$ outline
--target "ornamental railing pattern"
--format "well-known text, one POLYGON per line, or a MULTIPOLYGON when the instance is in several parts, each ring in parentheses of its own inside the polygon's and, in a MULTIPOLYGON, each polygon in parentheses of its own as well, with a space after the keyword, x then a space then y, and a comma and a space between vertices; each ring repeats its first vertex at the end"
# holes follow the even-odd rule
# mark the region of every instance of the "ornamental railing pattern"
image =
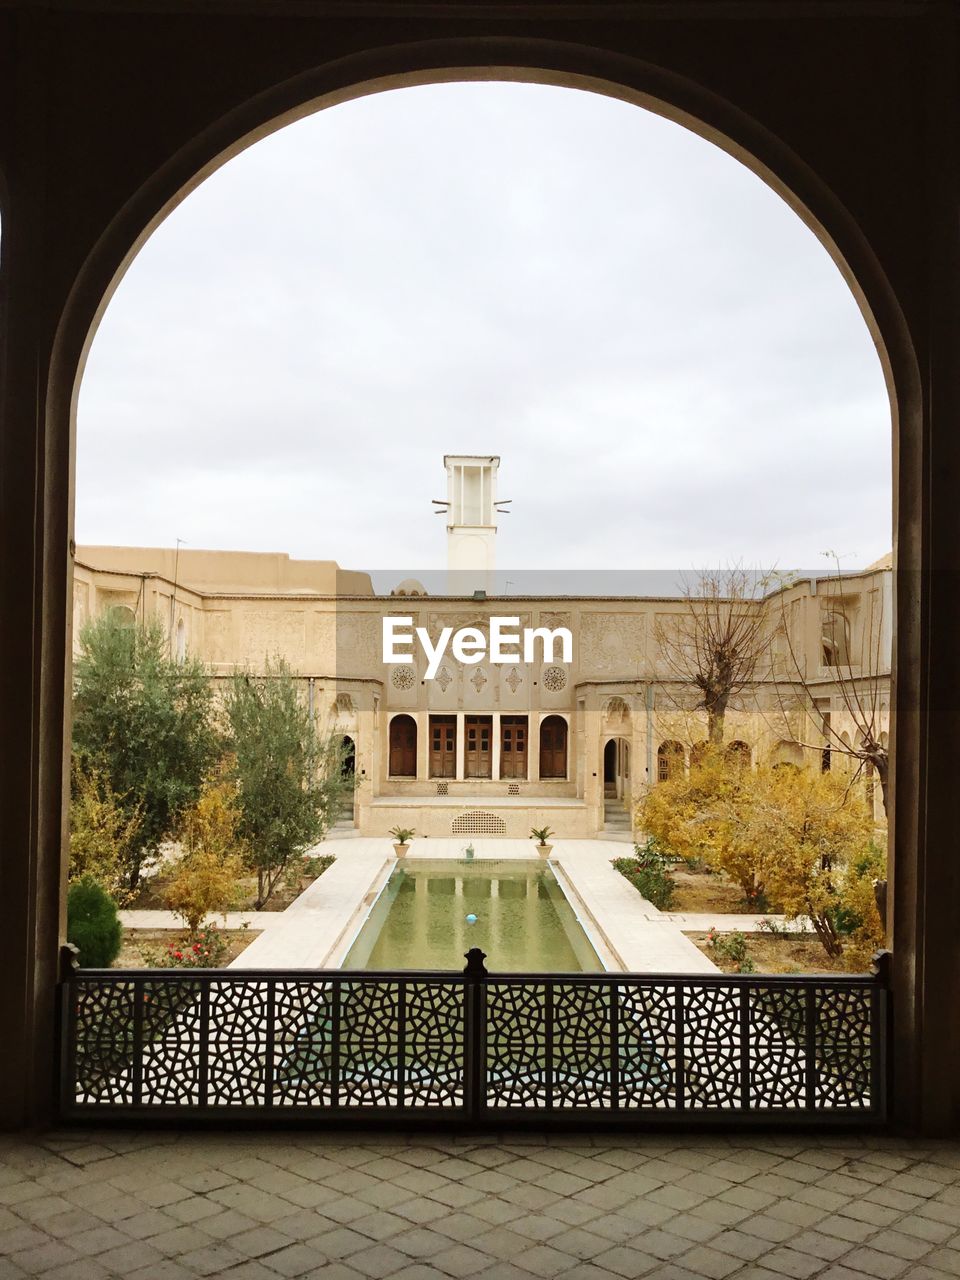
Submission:
POLYGON ((885 962, 872 975, 820 976, 576 974, 488 974, 480 951, 472 951, 464 972, 78 970, 67 975, 61 986, 61 1109, 64 1118, 254 1117, 329 1119, 423 1116, 497 1125, 523 1121, 705 1123, 743 1118, 763 1122, 865 1122, 885 1119, 888 999, 885 962))

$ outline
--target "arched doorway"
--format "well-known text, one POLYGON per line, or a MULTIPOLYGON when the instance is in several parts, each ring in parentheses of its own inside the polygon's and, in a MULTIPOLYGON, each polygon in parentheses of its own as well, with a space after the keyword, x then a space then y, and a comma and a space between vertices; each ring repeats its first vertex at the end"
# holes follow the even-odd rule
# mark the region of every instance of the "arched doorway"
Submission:
POLYGON ((560 715, 549 715, 540 724, 539 754, 540 764, 539 777, 545 780, 564 780, 567 776, 568 727, 566 719, 560 715))
POLYGON ((665 782, 683 776, 685 768, 685 755, 683 745, 675 740, 667 740, 660 744, 657 751, 657 782, 665 782))
POLYGON ((617 779, 617 745, 615 739, 611 739, 604 745, 603 756, 603 774, 604 798, 615 797, 617 793, 616 787, 617 779))
POLYGON ((415 778, 417 771, 417 725, 413 717, 407 714, 398 714, 391 719, 389 727, 389 776, 399 778, 415 778))
POLYGON ((352 828, 356 826, 357 811, 356 802, 356 739, 350 735, 343 735, 340 740, 340 777, 343 784, 335 829, 331 834, 335 835, 347 827, 352 828))
POLYGON ((356 756, 355 741, 351 736, 345 735, 341 740, 341 775, 346 781, 354 778, 356 770, 356 756))
POLYGON ((630 742, 622 736, 608 739, 603 748, 603 783, 605 799, 627 799, 630 792, 630 742))
MULTIPOLYGON (((919 1019, 955 977, 955 965, 933 973, 951 952, 954 882, 918 853, 918 832, 949 838, 953 800, 931 761, 949 758, 951 725, 942 725, 943 751, 920 755, 919 744, 938 732, 927 708, 949 704, 957 666, 949 588, 919 579, 920 566, 949 561, 956 534, 948 513, 931 522, 929 508, 950 513, 953 466, 943 466, 926 492, 920 482, 933 435, 952 460, 950 433, 955 408, 941 352, 953 350, 948 306, 933 312, 934 341, 922 377, 892 279, 912 312, 926 316, 929 284, 910 264, 916 243, 930 242, 932 259, 949 260, 946 238, 932 234, 938 218, 927 207, 884 212, 873 172, 887 182, 909 150, 945 201, 947 176, 933 173, 939 115, 929 112, 935 146, 909 146, 909 110, 895 111, 870 157, 832 124, 859 85, 869 99, 870 78, 838 61, 818 83, 825 105, 802 120, 791 109, 792 82, 788 75, 760 87, 733 54, 744 45, 742 23, 677 27, 674 45, 640 15, 612 44, 602 23, 579 30, 580 46, 546 17, 532 18, 523 30, 538 39, 517 39, 494 19, 463 34, 425 17, 415 47, 389 46, 401 37, 357 25, 344 35, 336 66, 315 67, 326 46, 323 19, 309 19, 268 55, 245 43, 241 25, 227 18, 220 40, 248 57, 219 58, 217 106, 212 108, 196 71, 162 75, 163 95, 151 95, 152 117, 105 79, 96 93, 118 98, 93 119, 129 123, 139 143, 126 172, 121 144, 92 149, 97 160, 77 182, 72 212, 44 226, 59 246, 58 284, 36 301, 45 321, 38 329, 59 335, 54 351, 22 341, 8 360, 10 433, 0 471, 20 471, 22 496, 14 495, 3 515, 0 535, 25 567, 6 582, 2 605, 4 651, 13 655, 5 710, 13 763, 2 783, 10 820, 6 835, 24 850, 24 868, 6 886, 13 960, 10 976, 22 1011, 7 1023, 30 1055, 35 1028, 52 1037, 51 987, 59 916, 60 813, 64 725, 63 678, 51 656, 64 651, 72 392, 91 326, 123 264, 163 211, 229 151, 325 94, 346 96, 378 78, 491 74, 493 61, 520 77, 591 81, 592 86, 656 104, 716 137, 786 195, 836 253, 877 334, 895 406, 902 483, 898 497, 900 567, 916 576, 903 580, 900 600, 897 819, 900 836, 898 981, 907 1000, 898 1019, 898 1042, 907 1046, 899 1088, 940 1119, 950 1113, 953 1084, 918 1070, 919 1019), (940 897, 945 909, 926 918, 925 907, 940 897), (701 85, 684 75, 696 56, 701 85), (929 394, 942 377, 945 395, 929 394)), ((789 40, 773 21, 771 49, 762 28, 751 24, 749 34, 769 54, 829 39, 829 27, 816 20, 789 40)), ((8 310, 12 321, 29 314, 36 281, 27 244, 8 310)), ((930 1015, 927 1061, 947 1063, 954 1036, 930 1015)), ((119 38, 112 65, 137 53, 119 38)), ((42 1056, 21 1076, 41 1080, 42 1056)), ((19 1097, 16 1114, 44 1114, 19 1097)), ((36 216, 28 198, 21 226, 36 216)), ((170 50, 157 46, 158 65, 170 50)), ((942 42, 916 41, 929 50, 942 42)))

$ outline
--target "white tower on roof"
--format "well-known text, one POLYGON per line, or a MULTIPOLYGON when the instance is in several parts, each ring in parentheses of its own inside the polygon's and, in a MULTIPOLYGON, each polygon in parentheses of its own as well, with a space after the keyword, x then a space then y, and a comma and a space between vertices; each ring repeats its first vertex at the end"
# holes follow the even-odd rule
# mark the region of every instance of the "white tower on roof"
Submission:
POLYGON ((448 548, 448 591, 453 594, 472 594, 481 590, 489 594, 494 592, 495 547, 498 507, 496 492, 497 474, 500 460, 499 456, 445 455, 444 462, 447 474, 447 498, 446 505, 448 548))

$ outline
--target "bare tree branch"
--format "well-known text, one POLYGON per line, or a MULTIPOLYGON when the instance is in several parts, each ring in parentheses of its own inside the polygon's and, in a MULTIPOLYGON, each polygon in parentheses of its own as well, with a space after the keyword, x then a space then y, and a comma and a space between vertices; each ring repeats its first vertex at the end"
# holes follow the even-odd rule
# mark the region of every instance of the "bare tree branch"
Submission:
POLYGON ((754 682, 757 670, 771 643, 761 598, 766 581, 737 565, 726 569, 701 571, 694 582, 684 587, 684 611, 675 617, 676 626, 658 621, 654 635, 662 664, 682 687, 696 691, 695 709, 707 711, 708 741, 717 746, 723 741, 725 715, 732 698, 754 682))

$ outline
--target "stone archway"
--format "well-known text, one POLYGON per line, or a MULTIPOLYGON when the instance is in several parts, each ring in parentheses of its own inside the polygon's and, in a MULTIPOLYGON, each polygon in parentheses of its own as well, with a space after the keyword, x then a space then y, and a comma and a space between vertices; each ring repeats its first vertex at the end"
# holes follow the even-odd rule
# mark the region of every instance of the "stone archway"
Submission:
POLYGON ((760 174, 803 216, 837 260, 875 335, 891 393, 897 463, 897 840, 900 862, 894 884, 900 1114, 939 1128, 960 1123, 960 1091, 945 1067, 958 1056, 960 1032, 936 1017, 960 972, 952 933, 957 886, 936 859, 954 822, 947 742, 956 735, 952 717, 932 715, 930 707, 948 706, 958 678, 960 602, 949 575, 920 577, 921 566, 952 564, 960 520, 951 486, 960 452, 951 430, 960 402, 951 356, 956 346, 960 266, 949 214, 960 186, 951 132, 959 112, 947 88, 958 17, 946 8, 908 28, 858 22, 855 41, 825 17, 798 24, 791 5, 757 22, 721 5, 708 16, 660 20, 653 12, 607 26, 607 12, 546 14, 539 6, 491 7, 481 18, 457 4, 396 19, 365 13, 290 19, 253 0, 260 17, 170 11, 125 22, 122 2, 109 14, 7 12, 0 23, 0 58, 15 128, 0 139, 0 167, 7 176, 2 272, 5 298, 0 475, 17 475, 0 503, 0 536, 10 564, 0 585, 0 675, 10 763, 0 781, 5 843, 22 853, 5 868, 2 895, 10 994, 2 1010, 12 1046, 0 1090, 3 1123, 19 1124, 49 1114, 56 943, 62 922, 61 825, 65 699, 60 656, 66 652, 73 404, 91 334, 126 263, 164 214, 229 154, 298 115, 363 92, 444 78, 515 78, 594 89, 658 110, 710 137, 760 174), (897 86, 917 83, 936 105, 919 114, 897 86), (898 182, 926 196, 901 209, 888 199, 898 182), (819 94, 819 111, 797 114, 806 76, 819 94), (936 270, 936 289, 914 252, 921 242, 936 270), (925 347, 922 376, 905 312, 925 347), (871 120, 870 147, 858 144, 857 121, 871 120), (940 466, 926 471, 934 437, 940 466), (82 65, 84 93, 69 90, 82 65), (904 64, 912 74, 884 74, 904 64))

